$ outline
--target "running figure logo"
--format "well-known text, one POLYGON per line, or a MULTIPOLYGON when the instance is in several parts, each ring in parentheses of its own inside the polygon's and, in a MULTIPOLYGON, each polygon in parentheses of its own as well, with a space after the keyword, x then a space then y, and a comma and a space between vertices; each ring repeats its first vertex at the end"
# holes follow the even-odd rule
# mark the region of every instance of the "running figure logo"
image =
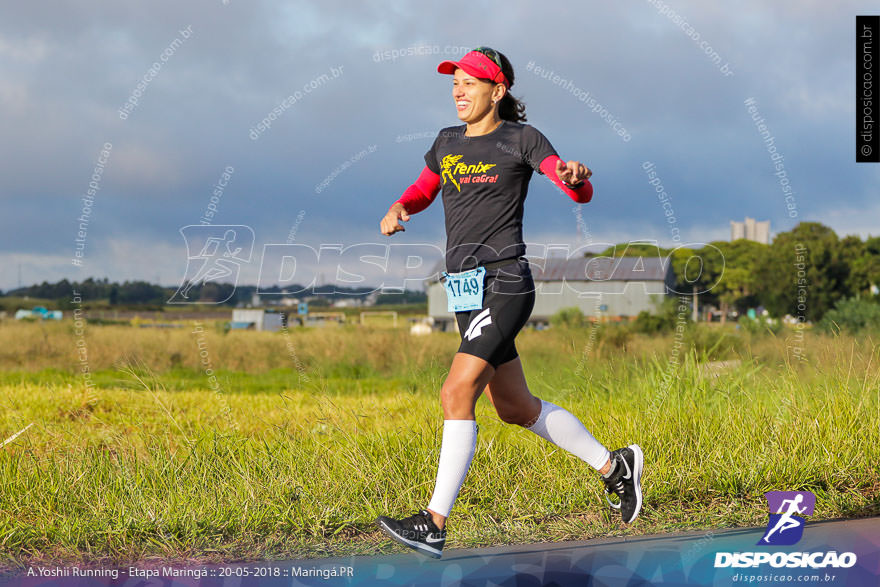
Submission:
MULTIPOLYGON (((204 303, 190 297, 192 288, 209 282, 232 281, 233 286, 237 284, 241 263, 250 263, 255 237, 254 232, 250 227, 242 225, 188 225, 179 229, 187 246, 187 268, 181 285, 167 303, 171 304, 204 303)), ((212 303, 222 303, 231 298, 234 292, 234 288, 224 300, 217 300, 212 303)))
POLYGON ((815 496, 810 492, 784 491, 772 491, 765 494, 769 507, 769 521, 764 535, 757 545, 794 545, 801 539, 805 522, 803 516, 809 516, 813 514, 815 505, 815 496))
POLYGON ((443 183, 445 184, 448 176, 459 192, 461 191, 460 185, 456 180, 452 173, 452 166, 456 164, 462 157, 462 155, 453 155, 449 154, 449 155, 444 156, 441 162, 441 167, 443 183))

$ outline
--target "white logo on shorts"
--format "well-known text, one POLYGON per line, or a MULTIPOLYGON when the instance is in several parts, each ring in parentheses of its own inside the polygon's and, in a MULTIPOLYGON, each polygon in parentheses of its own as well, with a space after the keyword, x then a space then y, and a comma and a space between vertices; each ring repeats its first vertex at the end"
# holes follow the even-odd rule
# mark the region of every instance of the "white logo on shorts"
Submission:
POLYGON ((482 328, 491 324, 490 308, 487 308, 479 313, 472 321, 465 334, 465 336, 469 341, 481 335, 482 328))

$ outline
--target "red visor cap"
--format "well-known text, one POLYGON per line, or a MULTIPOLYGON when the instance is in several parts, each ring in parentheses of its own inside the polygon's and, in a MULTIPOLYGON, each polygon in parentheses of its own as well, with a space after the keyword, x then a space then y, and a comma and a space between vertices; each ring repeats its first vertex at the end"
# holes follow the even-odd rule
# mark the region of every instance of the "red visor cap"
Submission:
POLYGON ((438 72, 442 74, 454 74, 455 68, 460 68, 470 75, 478 78, 491 80, 496 83, 503 83, 508 89, 510 85, 499 66, 490 58, 482 53, 477 51, 471 51, 464 56, 460 61, 444 61, 438 65, 438 72))

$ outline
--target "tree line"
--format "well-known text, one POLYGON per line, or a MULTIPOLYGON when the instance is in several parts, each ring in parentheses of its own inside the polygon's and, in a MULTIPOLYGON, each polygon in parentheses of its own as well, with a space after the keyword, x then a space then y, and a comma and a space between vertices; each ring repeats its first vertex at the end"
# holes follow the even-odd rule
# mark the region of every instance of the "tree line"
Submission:
MULTIPOLYGON (((660 254, 671 258, 677 292, 689 292, 695 286, 700 293, 700 304, 716 304, 725 315, 733 309, 742 314, 750 308, 764 307, 775 318, 788 314, 809 321, 818 321, 839 303, 850 298, 880 300, 877 294, 880 283, 880 237, 870 237, 864 240, 857 236, 839 237, 832 229, 817 222, 802 222, 789 231, 777 234, 769 245, 743 239, 732 241, 715 241, 698 248, 659 249, 660 254)), ((656 245, 615 246, 603 252, 603 256, 618 256, 657 255, 656 245)))
MULTIPOLYGON (((72 308, 72 301, 75 291, 83 303, 92 306, 133 307, 161 309, 174 294, 177 289, 141 281, 110 282, 106 277, 97 279, 90 277, 82 281, 71 281, 64 279, 54 283, 44 282, 30 286, 7 291, 3 297, 20 298, 25 297, 51 301, 53 306, 63 310, 72 308)), ((235 307, 240 304, 250 304, 258 286, 209 282, 195 285, 188 291, 188 299, 200 303, 235 307)), ((320 285, 310 289, 308 295, 290 294, 298 298, 308 298, 316 305, 326 305, 337 299, 364 297, 376 289, 369 287, 342 287, 331 285, 320 285)), ((399 293, 384 293, 377 296, 376 305, 415 303, 426 302, 425 292, 407 290, 399 293)), ((274 286, 260 289, 262 301, 271 303, 285 295, 285 291, 306 291, 306 286, 294 285, 284 289, 274 286)))

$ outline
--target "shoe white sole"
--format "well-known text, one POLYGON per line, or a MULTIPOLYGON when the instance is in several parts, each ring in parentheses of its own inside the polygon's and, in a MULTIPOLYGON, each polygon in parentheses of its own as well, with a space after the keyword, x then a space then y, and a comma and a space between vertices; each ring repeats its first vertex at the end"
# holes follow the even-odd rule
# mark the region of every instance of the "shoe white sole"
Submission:
POLYGON ((636 444, 632 444, 627 447, 633 451, 634 457, 634 464, 632 472, 633 479, 636 496, 636 506, 633 515, 630 520, 624 520, 625 523, 630 523, 638 517, 642 506, 642 501, 641 478, 644 466, 644 457, 642 449, 636 444))
POLYGON ((380 528, 384 533, 397 542, 405 546, 407 546, 421 553, 431 557, 439 559, 442 555, 442 551, 426 545, 420 542, 414 541, 404 538, 396 533, 381 520, 379 520, 378 524, 380 528))

